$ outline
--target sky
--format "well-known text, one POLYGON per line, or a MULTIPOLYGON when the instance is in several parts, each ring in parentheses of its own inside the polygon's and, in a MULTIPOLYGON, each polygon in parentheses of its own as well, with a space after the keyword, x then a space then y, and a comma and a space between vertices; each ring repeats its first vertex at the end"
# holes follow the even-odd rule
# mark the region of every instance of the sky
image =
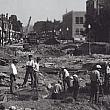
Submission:
POLYGON ((54 19, 58 20, 62 20, 62 15, 66 13, 66 9, 68 13, 69 11, 73 10, 74 11, 86 11, 86 0, 0 0, 0 14, 4 14, 8 13, 10 15, 8 16, 15 14, 13 15, 17 15, 18 19, 22 22, 24 26, 27 25, 30 15, 32 17, 31 21, 31 25, 35 24, 34 23, 38 21, 42 21, 43 19, 43 21, 47 20, 47 18, 50 20, 54 20, 54 19))

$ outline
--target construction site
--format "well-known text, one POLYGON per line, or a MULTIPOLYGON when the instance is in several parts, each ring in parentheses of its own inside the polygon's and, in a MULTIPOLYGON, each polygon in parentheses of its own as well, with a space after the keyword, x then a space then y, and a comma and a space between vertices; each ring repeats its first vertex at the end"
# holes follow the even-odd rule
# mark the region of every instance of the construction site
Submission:
MULTIPOLYGON (((54 19, 54 21, 49 21, 47 16, 47 21, 36 21, 33 27, 33 31, 29 31, 30 24, 31 20, 31 16, 30 16, 25 30, 22 30, 22 23, 18 20, 16 15, 11 15, 8 20, 8 14, 4 15, 2 14, 1 18, 1 22, 0 51, 0 110, 110 110, 110 43, 109 34, 110 36, 108 23, 110 16, 107 20, 100 16, 100 10, 99 8, 103 9, 99 3, 94 0, 91 3, 91 0, 88 0, 88 6, 89 12, 94 11, 98 16, 93 17, 94 19, 87 21, 91 21, 90 23, 86 21, 88 23, 86 28, 87 33, 84 33, 85 18, 85 13, 84 11, 83 16, 79 15, 77 11, 75 12, 77 16, 73 16, 74 11, 67 12, 66 8, 66 14, 63 15, 63 21, 61 22, 54 19), (73 91, 68 91, 68 83, 65 88, 67 89, 66 91, 62 91, 57 99, 52 99, 52 94, 55 84, 57 84, 59 80, 63 83, 64 79, 62 81, 59 77, 62 68, 64 68, 68 71, 69 77, 76 75, 78 80, 77 80, 79 85, 77 93, 77 101, 73 96, 73 91), (103 85, 103 92, 99 90, 95 92, 98 97, 97 103, 91 102, 91 82, 91 78, 93 69, 96 65, 101 66, 100 71, 103 82, 101 86, 103 85), (34 62, 39 58, 39 71, 36 71, 41 74, 37 76, 38 80, 36 88, 32 87, 32 80, 31 73, 25 86, 23 86, 27 71, 27 63, 29 60, 29 55, 32 55, 34 62), (12 86, 11 83, 10 66, 13 60, 17 61, 16 67, 17 73, 15 78, 12 86), (74 28, 72 27, 73 23, 76 27, 75 33, 72 32, 74 28), (89 8, 94 8, 92 7, 97 6, 97 10, 90 10, 89 8), (13 86, 13 93, 11 93, 10 87, 13 86), (102 26, 99 20, 104 21, 102 26), (107 74, 107 66, 109 66, 109 71, 107 74), (6 27, 4 29, 4 24, 8 25, 6 27), (77 18, 75 23, 72 21, 77 18), (75 41, 75 35, 78 40, 75 41), (16 29, 18 24, 18 28, 18 32, 16 29), (95 6, 93 3, 97 3, 95 6), (103 29, 108 31, 103 31, 103 29), (97 33, 94 32, 97 31, 97 33)), ((92 18, 93 14, 89 13, 88 16, 91 16, 87 18, 92 18)), ((104 5, 108 6, 108 2, 104 5)), ((32 70, 33 68, 31 64, 32 70)))
POLYGON ((89 96, 88 85, 90 83, 90 79, 89 75, 92 67, 93 65, 98 63, 99 64, 104 65, 105 61, 110 62, 110 55, 99 54, 83 55, 71 55, 66 53, 66 49, 63 48, 68 46, 65 44, 50 45, 40 44, 36 46, 35 45, 30 47, 31 51, 30 52, 26 51, 24 51, 23 46, 22 44, 14 44, 12 45, 8 45, 4 47, 0 47, 0 96, 1 110, 2 110, 2 107, 8 108, 12 106, 16 107, 16 110, 28 110, 25 108, 29 108, 33 110, 85 110, 109 110, 110 104, 109 105, 110 99, 108 98, 110 98, 109 94, 102 96, 99 97, 100 100, 98 104, 92 104, 87 100, 89 100, 89 96), (59 69, 63 66, 65 66, 71 75, 73 74, 77 74, 79 78, 80 88, 80 90, 78 96, 78 100, 76 103, 70 94, 63 94, 62 98, 58 100, 54 100, 50 98, 49 97, 51 93, 51 91, 47 89, 50 84, 52 85, 53 84, 57 82, 59 78, 58 75, 59 69), (30 88, 30 77, 29 79, 26 88, 20 88, 19 85, 23 83, 24 76, 26 71, 25 67, 28 56, 30 53, 33 54, 34 58, 39 57, 40 59, 40 72, 41 72, 43 76, 39 76, 38 90, 37 91, 30 88), (9 62, 13 59, 17 59, 18 61, 17 67, 18 73, 15 86, 16 88, 14 92, 16 93, 14 94, 10 94, 9 87, 10 82, 9 69, 9 62))

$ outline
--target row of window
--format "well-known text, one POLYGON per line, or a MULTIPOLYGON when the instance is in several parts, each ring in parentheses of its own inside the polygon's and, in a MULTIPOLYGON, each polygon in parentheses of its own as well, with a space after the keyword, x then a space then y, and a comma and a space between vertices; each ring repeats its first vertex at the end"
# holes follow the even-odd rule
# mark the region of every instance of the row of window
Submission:
POLYGON ((76 30, 75 34, 78 35, 82 35, 83 31, 83 28, 76 28, 76 30))
POLYGON ((83 17, 76 17, 75 20, 76 24, 83 24, 84 22, 84 21, 83 17))

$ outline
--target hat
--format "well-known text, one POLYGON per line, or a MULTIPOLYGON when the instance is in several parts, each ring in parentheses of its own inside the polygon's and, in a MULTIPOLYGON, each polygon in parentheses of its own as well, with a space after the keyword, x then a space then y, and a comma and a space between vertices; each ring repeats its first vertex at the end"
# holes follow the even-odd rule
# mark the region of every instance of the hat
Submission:
POLYGON ((62 69, 65 69, 64 65, 63 67, 62 65, 62 69))
POLYGON ((58 83, 62 84, 62 81, 60 80, 58 80, 58 83))
POLYGON ((70 79, 73 79, 73 76, 70 76, 70 79))
POLYGON ((37 57, 36 60, 39 61, 42 59, 39 57, 37 57))
POLYGON ((78 79, 78 75, 74 74, 73 77, 77 77, 78 79))
POLYGON ((30 54, 29 53, 28 57, 32 57, 34 55, 30 54))
POLYGON ((12 62, 14 63, 18 63, 18 60, 17 59, 13 59, 12 62))
POLYGON ((100 65, 96 65, 97 70, 98 69, 101 69, 101 66, 100 65))

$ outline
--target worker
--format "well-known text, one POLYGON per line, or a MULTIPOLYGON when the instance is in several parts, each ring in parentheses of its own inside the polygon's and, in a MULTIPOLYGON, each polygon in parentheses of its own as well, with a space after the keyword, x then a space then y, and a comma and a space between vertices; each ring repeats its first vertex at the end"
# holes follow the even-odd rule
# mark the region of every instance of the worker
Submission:
POLYGON ((78 75, 74 74, 73 77, 73 97, 75 100, 76 102, 78 94, 79 90, 79 86, 78 75))
POLYGON ((38 56, 36 59, 36 62, 34 64, 34 87, 38 88, 37 87, 38 83, 38 75, 43 76, 41 77, 45 77, 40 73, 39 67, 39 63, 40 59, 38 56))
POLYGON ((106 70, 105 74, 104 87, 104 91, 107 95, 109 93, 110 85, 110 66, 108 65, 110 65, 107 61, 106 63, 106 70))
POLYGON ((91 74, 90 73, 91 87, 91 91, 90 100, 93 104, 93 100, 95 99, 95 103, 97 103, 98 99, 99 90, 99 86, 103 84, 102 83, 100 76, 100 72, 102 67, 100 65, 96 65, 95 69, 94 66, 91 74))
POLYGON ((70 76, 68 70, 63 66, 60 71, 59 74, 59 76, 63 83, 63 88, 65 92, 66 89, 66 85, 67 83, 67 87, 70 88, 70 76))
POLYGON ((28 80, 29 74, 31 78, 31 87, 35 86, 34 85, 34 62, 33 57, 30 53, 28 56, 28 60, 29 59, 26 63, 26 72, 23 84, 22 83, 22 87, 25 87, 28 80))
POLYGON ((52 99, 59 99, 60 98, 60 94, 62 91, 62 81, 60 80, 59 79, 58 83, 56 83, 53 87, 52 95, 52 99))
POLYGON ((15 84, 17 72, 17 68, 16 67, 17 61, 14 59, 13 59, 11 64, 10 65, 10 92, 13 93, 14 93, 15 87, 16 89, 15 84))
POLYGON ((68 88, 68 92, 71 93, 73 92, 73 83, 74 79, 73 81, 73 76, 70 76, 70 87, 68 88))

